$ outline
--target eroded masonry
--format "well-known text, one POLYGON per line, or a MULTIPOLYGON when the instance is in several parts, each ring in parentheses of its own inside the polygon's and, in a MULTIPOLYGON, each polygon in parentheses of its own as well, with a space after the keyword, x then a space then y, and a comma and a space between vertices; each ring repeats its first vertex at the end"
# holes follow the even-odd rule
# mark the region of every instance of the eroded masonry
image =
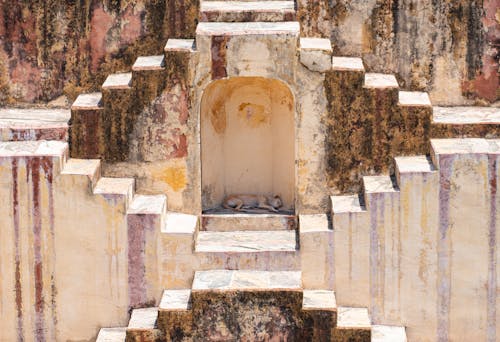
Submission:
POLYGON ((434 107, 428 94, 407 83, 403 89, 394 74, 375 73, 362 58, 337 54, 340 37, 318 38, 317 30, 298 22, 314 11, 292 1, 201 1, 195 39, 170 38, 156 56, 138 56, 128 71, 108 75, 99 92, 81 92, 69 109, 37 108, 0 108, 0 341, 380 341, 497 341, 500 337, 499 247, 500 207, 500 110, 496 107, 434 107))

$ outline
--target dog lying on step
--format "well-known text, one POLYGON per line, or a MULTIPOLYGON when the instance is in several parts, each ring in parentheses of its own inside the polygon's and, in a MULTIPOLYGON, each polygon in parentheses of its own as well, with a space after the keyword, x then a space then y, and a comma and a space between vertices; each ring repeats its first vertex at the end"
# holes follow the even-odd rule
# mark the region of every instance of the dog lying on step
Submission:
POLYGON ((225 198, 223 203, 223 207, 227 209, 232 209, 236 211, 248 212, 254 209, 263 209, 268 210, 274 212, 278 212, 278 209, 284 205, 279 195, 272 196, 254 195, 242 194, 237 195, 231 195, 225 198))

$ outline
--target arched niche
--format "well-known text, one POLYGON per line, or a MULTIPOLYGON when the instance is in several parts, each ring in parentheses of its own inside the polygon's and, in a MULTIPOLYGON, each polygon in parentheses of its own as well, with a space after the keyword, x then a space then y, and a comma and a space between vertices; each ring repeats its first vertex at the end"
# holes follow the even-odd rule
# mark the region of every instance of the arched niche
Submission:
POLYGON ((292 93, 286 84, 278 80, 258 77, 237 77, 212 82, 205 90, 202 97, 200 110, 201 130, 202 203, 203 210, 220 208, 225 197, 232 194, 247 194, 280 195, 284 203, 283 210, 294 210, 295 159, 294 114, 294 99, 292 93))

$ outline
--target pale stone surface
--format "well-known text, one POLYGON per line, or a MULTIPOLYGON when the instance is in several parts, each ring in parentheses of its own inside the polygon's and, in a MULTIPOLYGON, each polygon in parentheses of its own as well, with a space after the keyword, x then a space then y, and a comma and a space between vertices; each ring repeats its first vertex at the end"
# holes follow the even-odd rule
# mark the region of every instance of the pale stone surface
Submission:
POLYGON ((392 192, 396 191, 392 179, 388 176, 363 176, 363 182, 365 193, 373 193, 388 192, 392 192))
POLYGON ((211 271, 197 271, 195 275, 192 288, 197 291, 204 290, 301 290, 301 273, 288 271, 271 272, 267 271, 242 271, 220 270, 213 270, 211 271))
POLYGON ((333 265, 333 255, 334 239, 333 230, 329 230, 329 224, 327 214, 313 214, 309 215, 299 215, 300 231, 300 251, 303 287, 309 289, 323 289, 329 290, 333 289, 334 284, 333 265), (311 265, 317 265, 312 268, 311 265))
POLYGON ((17 156, 24 156, 28 157, 33 156, 56 156, 61 157, 67 154, 68 149, 68 145, 66 142, 54 141, 23 141, 19 142, 0 142, 0 157, 17 156))
POLYGON ((46 126, 55 127, 61 126, 62 127, 67 126, 68 120, 70 119, 71 115, 70 111, 66 109, 56 109, 16 108, 0 108, 0 127, 7 127, 11 128, 18 127, 46 126))
POLYGON ((167 215, 164 227, 162 227, 162 233, 177 234, 194 234, 198 224, 198 220, 197 216, 193 215, 179 213, 169 212, 167 215))
POLYGON ((149 70, 162 70, 164 66, 164 55, 160 55, 156 56, 139 56, 132 67, 133 72, 134 71, 149 70))
POLYGON ((195 40, 193 39, 181 39, 169 38, 167 42, 165 47, 165 51, 176 51, 193 52, 195 49, 195 40))
POLYGON ((490 107, 433 107, 433 122, 441 124, 500 124, 500 108, 490 107))
POLYGON ((100 329, 96 342, 125 342, 126 334, 126 328, 122 327, 124 328, 104 328, 100 329))
POLYGON ((182 290, 164 290, 161 301, 159 306, 159 310, 178 311, 184 311, 189 310, 190 306, 191 290, 189 289, 182 290))
POLYGON ((164 213, 166 209, 166 203, 167 199, 165 195, 135 195, 133 200, 128 210, 128 214, 153 214, 160 215, 164 213))
POLYGON ((353 71, 364 72, 365 70, 363 63, 363 61, 361 58, 351 57, 339 57, 336 56, 332 57, 332 70, 341 71, 353 71))
POLYGON ((426 156, 410 156, 408 157, 396 157, 395 161, 397 168, 398 173, 410 173, 431 172, 436 170, 430 159, 426 156))
POLYGON ((315 38, 300 38, 300 60, 302 64, 312 71, 324 72, 330 70, 332 65, 331 59, 332 49, 331 44, 329 39, 315 38))
POLYGON ((338 313, 337 320, 337 329, 352 329, 354 328, 359 329, 371 329, 371 324, 370 319, 367 308, 338 307, 337 312, 338 313))
POLYGON ((298 35, 300 31, 300 27, 298 22, 254 22, 232 23, 219 23, 203 22, 198 24, 196 31, 197 35, 232 35, 230 36, 243 35, 268 34, 279 34, 298 35))
POLYGON ((271 10, 275 11, 292 10, 294 9, 294 1, 201 1, 200 12, 209 11, 231 11, 235 12, 240 11, 267 11, 271 10))
POLYGON ((255 252, 255 253, 268 251, 272 252, 281 251, 296 251, 296 233, 293 231, 237 231, 235 232, 199 232, 197 236, 196 247, 196 252, 255 252))
POLYGON ((83 175, 88 177, 93 187, 101 176, 101 164, 100 160, 86 159, 76 159, 72 158, 67 161, 61 173, 68 175, 83 175))
POLYGON ((367 88, 398 88, 399 86, 397 81, 394 75, 390 74, 367 73, 366 75, 365 73, 365 80, 364 87, 367 88))
POLYGON ((137 309, 133 309, 127 330, 138 330, 151 329, 155 328, 156 322, 158 315, 158 307, 150 307, 152 308, 137 309))
POLYGON ((333 214, 347 213, 356 212, 366 212, 366 208, 361 205, 359 195, 347 195, 345 196, 331 196, 332 210, 333 214))
POLYGON ((110 74, 105 81, 102 86, 102 88, 109 89, 128 89, 131 87, 132 79, 132 73, 119 73, 115 74, 110 74))
POLYGON ((299 218, 300 229, 300 233, 318 232, 322 232, 329 231, 329 225, 328 218, 326 214, 307 214, 305 215, 300 215, 299 218))
MULTIPOLYGON (((432 139, 431 142, 433 156, 440 154, 479 154, 488 153, 491 149, 490 145, 487 140, 483 139, 478 139, 473 138, 469 139, 432 139)), ((435 159, 433 158, 434 163, 437 164, 435 159)))
POLYGON ((319 290, 303 290, 303 310, 312 310, 333 311, 337 311, 337 307, 336 303, 335 294, 333 291, 319 290))
POLYGON ((94 194, 106 194, 129 195, 133 192, 134 186, 134 179, 124 178, 115 178, 101 177, 97 183, 94 189, 94 194))
POLYGON ((100 109, 103 107, 102 100, 102 93, 98 92, 94 92, 96 93, 80 94, 72 105, 71 108, 73 110, 93 110, 100 109))
POLYGON ((425 106, 427 107, 432 106, 428 93, 424 92, 416 92, 400 91, 399 94, 399 105, 404 106, 425 106))
POLYGON ((392 326, 374 325, 372 328, 371 342, 406 342, 407 340, 405 329, 404 327, 392 326))

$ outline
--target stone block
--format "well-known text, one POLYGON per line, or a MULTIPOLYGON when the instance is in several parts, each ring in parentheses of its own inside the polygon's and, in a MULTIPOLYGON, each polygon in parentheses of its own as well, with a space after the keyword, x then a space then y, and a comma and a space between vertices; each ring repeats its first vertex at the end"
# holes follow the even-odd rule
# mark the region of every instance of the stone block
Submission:
POLYGON ((323 72, 329 71, 332 67, 332 50, 331 43, 329 39, 319 38, 300 38, 300 60, 302 64, 312 71, 323 72))

